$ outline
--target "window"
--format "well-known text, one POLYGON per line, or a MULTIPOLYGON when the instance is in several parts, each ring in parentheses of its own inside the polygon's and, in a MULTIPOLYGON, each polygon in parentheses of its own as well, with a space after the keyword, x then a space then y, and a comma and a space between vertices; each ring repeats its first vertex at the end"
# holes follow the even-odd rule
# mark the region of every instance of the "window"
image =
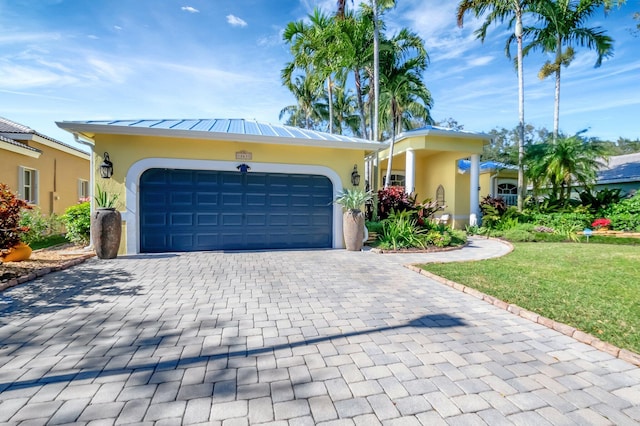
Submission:
POLYGON ((89 187, 89 181, 81 179, 79 179, 78 182, 78 199, 82 201, 91 199, 90 198, 89 187))
POLYGON ((497 196, 502 198, 505 202, 507 206, 517 206, 517 185, 510 183, 501 183, 497 185, 497 196))
MULTIPOLYGON (((405 177, 404 173, 398 172, 393 172, 392 170, 392 174, 390 176, 390 182, 389 186, 405 186, 405 177)), ((386 171, 382 178, 383 180, 383 185, 385 184, 386 180, 386 171)))
POLYGON ((19 167, 19 176, 18 180, 19 192, 20 197, 25 200, 31 204, 38 204, 39 199, 38 194, 38 172, 37 170, 24 167, 19 167))
POLYGON ((509 183, 501 183, 503 184, 498 184, 498 192, 497 190, 498 195, 512 194, 516 194, 517 196, 517 186, 513 184, 509 183))

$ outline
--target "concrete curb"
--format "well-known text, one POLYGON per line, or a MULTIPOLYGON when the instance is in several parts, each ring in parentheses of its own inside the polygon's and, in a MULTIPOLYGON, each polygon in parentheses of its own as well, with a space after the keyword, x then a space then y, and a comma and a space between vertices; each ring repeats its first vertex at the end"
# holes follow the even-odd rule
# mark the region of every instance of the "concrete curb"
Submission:
POLYGON ((79 256, 69 260, 55 267, 49 267, 41 268, 29 274, 21 276, 0 284, 0 292, 12 287, 31 281, 39 277, 41 277, 50 273, 60 271, 82 263, 88 259, 94 257, 96 253, 90 253, 79 256))
POLYGON ((640 354, 624 349, 619 348, 609 343, 603 341, 594 336, 579 330, 573 327, 542 316, 534 312, 529 311, 514 304, 509 304, 493 296, 488 295, 477 290, 447 279, 424 270, 415 265, 407 264, 405 267, 422 275, 453 288, 473 296, 484 301, 528 320, 545 326, 593 347, 620 359, 640 367, 640 354))

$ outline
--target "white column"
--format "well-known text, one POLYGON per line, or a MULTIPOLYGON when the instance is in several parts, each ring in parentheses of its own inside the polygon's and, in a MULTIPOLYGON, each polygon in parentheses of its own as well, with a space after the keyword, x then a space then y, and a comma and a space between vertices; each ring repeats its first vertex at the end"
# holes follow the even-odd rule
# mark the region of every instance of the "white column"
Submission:
POLYGON ((405 152, 406 159, 405 170, 405 190, 408 194, 415 192, 415 154, 414 150, 410 149, 405 152))
POLYGON ((479 154, 475 154, 471 156, 470 177, 470 211, 469 224, 473 226, 478 224, 478 218, 480 213, 479 208, 479 186, 480 156, 479 154))

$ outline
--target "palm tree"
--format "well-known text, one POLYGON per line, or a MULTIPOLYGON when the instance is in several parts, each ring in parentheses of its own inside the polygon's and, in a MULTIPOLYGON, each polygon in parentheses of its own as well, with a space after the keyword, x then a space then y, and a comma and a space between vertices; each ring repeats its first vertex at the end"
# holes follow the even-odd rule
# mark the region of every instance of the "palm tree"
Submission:
POLYGON ((288 115, 288 119, 286 124, 309 129, 314 128, 316 123, 322 120, 322 115, 320 107, 316 101, 319 96, 320 91, 316 82, 314 82, 312 77, 307 77, 299 75, 292 82, 288 74, 291 67, 289 63, 282 73, 282 79, 285 85, 293 94, 297 100, 297 104, 288 106, 281 110, 279 116, 280 121, 283 117, 288 115))
POLYGON ((318 80, 326 82, 329 104, 329 133, 333 133, 333 74, 339 70, 338 65, 334 59, 337 55, 336 48, 336 27, 333 19, 316 8, 313 14, 309 15, 309 25, 302 21, 290 22, 285 29, 283 36, 284 40, 291 45, 290 48, 294 58, 293 62, 289 65, 290 69, 282 72, 291 77, 295 68, 303 70, 307 76, 313 75, 322 78, 318 80))
POLYGON ((357 112, 357 103, 356 98, 351 90, 347 90, 342 87, 337 87, 334 93, 334 106, 333 111, 335 116, 336 132, 339 134, 344 134, 345 130, 348 129, 350 133, 359 136, 360 128, 360 118, 357 112))
POLYGON ((531 145, 528 150, 525 159, 528 166, 527 175, 534 185, 534 192, 538 192, 542 188, 548 188, 550 199, 557 201, 562 206, 570 198, 572 186, 576 183, 585 188, 591 188, 596 181, 598 168, 604 166, 607 158, 606 147, 601 143, 589 140, 577 134, 571 137, 560 137, 556 139, 551 139, 544 143, 531 145))
POLYGON ((381 68, 382 73, 380 98, 381 104, 380 115, 389 117, 391 132, 391 138, 385 183, 385 189, 389 185, 392 166, 393 155, 396 135, 404 128, 408 128, 409 124, 417 118, 427 123, 433 123, 430 113, 433 101, 430 93, 423 81, 422 76, 428 64, 428 57, 422 41, 415 33, 404 29, 391 40, 384 43, 389 45, 382 55, 381 68))
POLYGON ((347 12, 342 20, 338 22, 340 46, 339 53, 341 57, 341 65, 352 71, 354 80, 355 94, 358 107, 358 112, 360 119, 360 128, 359 132, 362 138, 368 139, 367 125, 363 89, 364 85, 363 76, 366 77, 365 71, 368 65, 372 63, 372 45, 371 40, 373 32, 373 23, 371 18, 368 13, 359 13, 347 12))
POLYGON ((373 140, 378 142, 379 136, 379 110, 380 88, 380 75, 379 71, 380 61, 379 57, 380 51, 380 25, 379 16, 385 10, 394 7, 397 2, 394 0, 370 0, 370 5, 373 13, 374 35, 373 88, 374 101, 373 116, 373 140))
POLYGON ((510 25, 515 22, 514 36, 517 42, 517 64, 518 86, 519 124, 518 161, 518 191, 517 202, 518 210, 521 211, 523 207, 524 181, 524 129, 525 125, 524 102, 523 50, 523 25, 522 21, 523 15, 535 0, 460 0, 457 11, 457 24, 462 27, 465 13, 473 11, 476 17, 484 16, 485 20, 482 26, 476 33, 477 37, 484 41, 488 27, 493 23, 502 23, 509 20, 510 25))
POLYGON ((538 75, 541 80, 551 75, 555 75, 555 92, 553 137, 558 138, 559 126, 560 84, 562 66, 567 67, 576 56, 572 45, 585 46, 596 51, 597 57, 594 67, 599 67, 605 57, 613 56, 613 39, 607 35, 600 27, 585 27, 585 23, 596 11, 603 4, 603 0, 539 0, 534 9, 542 23, 541 27, 528 27, 524 29, 524 34, 533 38, 532 42, 524 48, 524 55, 535 49, 556 54, 553 62, 547 61, 541 69, 538 75))

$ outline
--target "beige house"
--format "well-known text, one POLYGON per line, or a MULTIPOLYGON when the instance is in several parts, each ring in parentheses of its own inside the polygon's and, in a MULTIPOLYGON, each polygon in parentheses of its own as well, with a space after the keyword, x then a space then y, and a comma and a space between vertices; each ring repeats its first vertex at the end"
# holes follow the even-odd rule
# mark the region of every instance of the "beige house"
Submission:
POLYGON ((77 203, 79 199, 90 197, 90 166, 88 153, 40 133, 28 127, 5 118, 0 117, 0 182, 5 183, 23 199, 27 200, 31 205, 38 206, 44 214, 62 214, 67 207, 77 203))

